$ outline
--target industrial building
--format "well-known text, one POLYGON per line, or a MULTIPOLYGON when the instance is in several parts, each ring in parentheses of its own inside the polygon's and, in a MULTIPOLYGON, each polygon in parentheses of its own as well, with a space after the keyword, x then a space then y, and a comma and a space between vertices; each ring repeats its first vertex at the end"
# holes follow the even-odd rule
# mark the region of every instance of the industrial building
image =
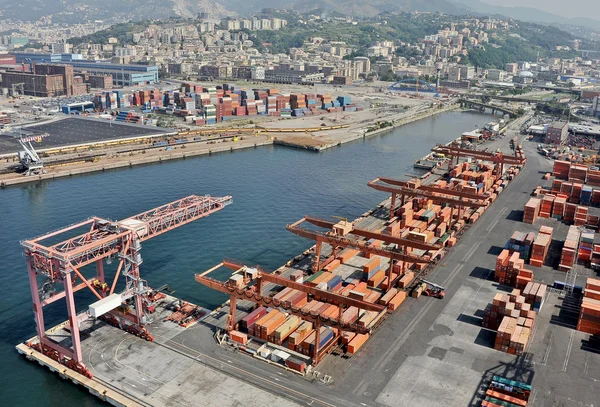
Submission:
POLYGON ((84 60, 81 54, 59 54, 41 53, 15 52, 10 54, 16 58, 16 62, 22 64, 34 64, 43 63, 64 64, 72 66, 74 72, 91 75, 112 76, 114 85, 119 86, 130 86, 134 85, 156 83, 159 81, 158 74, 158 67, 154 65, 120 64, 114 64, 109 62, 99 61, 84 60))
POLYGON ((268 82, 293 84, 294 83, 318 83, 324 80, 324 73, 308 73, 300 71, 288 70, 265 70, 265 76, 264 80, 268 82))
POLYGON ((32 66, 31 72, 15 71, 10 71, 1 73, 1 87, 28 95, 43 97, 65 96, 80 95, 87 93, 87 87, 82 77, 75 77, 73 71, 73 67, 66 65, 41 64, 32 66))
POLYGON ((548 144, 554 144, 559 145, 567 138, 568 132, 568 122, 553 122, 548 126, 546 134, 545 143, 548 144))

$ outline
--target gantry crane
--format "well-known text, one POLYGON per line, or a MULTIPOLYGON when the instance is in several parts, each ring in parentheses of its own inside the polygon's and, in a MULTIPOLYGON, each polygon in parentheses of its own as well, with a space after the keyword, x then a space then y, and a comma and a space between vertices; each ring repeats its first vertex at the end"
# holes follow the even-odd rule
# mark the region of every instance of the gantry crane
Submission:
POLYGON ((438 203, 450 205, 453 214, 455 208, 476 208, 488 206, 484 196, 455 190, 452 189, 421 185, 415 188, 409 186, 409 182, 391 179, 391 178, 380 177, 368 182, 368 186, 374 189, 391 194, 390 213, 390 219, 394 217, 396 212, 396 200, 399 195, 401 198, 401 205, 404 205, 406 197, 421 197, 430 199, 436 203, 438 203))
POLYGON ((92 377, 83 362, 80 338, 79 324, 86 319, 110 314, 112 322, 116 320, 119 327, 147 339, 152 339, 144 327, 150 320, 145 312, 152 290, 140 276, 141 254, 141 243, 183 225, 217 212, 232 202, 231 196, 217 197, 192 195, 120 221, 112 221, 95 217, 38 237, 22 241, 27 263, 35 320, 39 343, 30 345, 46 355, 87 376, 92 377), (46 333, 44 319, 44 307, 63 298, 66 300, 72 348, 68 348, 53 341, 46 333), (77 314, 74 297, 74 293, 86 287, 91 291, 99 301, 90 305, 88 313, 77 314), (109 264, 114 259, 119 259, 118 267, 110 285, 106 280, 103 259, 109 264), (125 290, 119 294, 114 293, 121 274, 125 281, 125 290), (96 271, 92 277, 85 276, 84 267, 95 264, 96 271), (45 243, 50 241, 55 242, 59 237, 67 234, 71 236, 79 231, 84 233, 56 243, 45 243), (134 313, 127 311, 121 305, 126 301, 132 303, 134 313), (62 284, 63 291, 55 293, 54 284, 62 284), (40 288, 38 277, 46 278, 40 288))
POLYGON ((494 153, 482 151, 464 149, 445 145, 438 145, 431 150, 439 154, 443 154, 451 157, 450 164, 452 166, 458 165, 460 157, 469 157, 495 163, 497 165, 496 170, 498 175, 500 176, 504 173, 504 164, 515 165, 524 165, 526 161, 525 157, 521 155, 512 156, 506 155, 500 152, 494 152, 494 153), (456 158, 456 164, 454 164, 454 158, 456 158))
POLYGON ((400 238, 357 229, 355 234, 351 225, 343 221, 333 225, 329 222, 310 217, 305 217, 292 224, 286 226, 287 230, 299 236, 316 241, 315 250, 315 257, 313 263, 313 272, 319 271, 323 265, 320 260, 323 243, 329 244, 333 251, 332 259, 336 257, 339 248, 351 248, 388 258, 390 262, 386 275, 390 281, 389 288, 394 287, 397 280, 401 278, 400 273, 392 281, 393 262, 402 261, 402 272, 407 263, 429 263, 441 256, 441 246, 416 242, 400 238), (378 247, 369 243, 365 240, 361 240, 348 236, 350 233, 365 237, 373 238, 396 244, 398 247, 378 247), (326 232, 316 231, 298 226, 305 222, 330 229, 326 232), (405 247, 410 247, 428 251, 428 255, 417 256, 406 253, 405 247))
POLYGON ((280 307, 290 314, 314 323, 315 327, 315 348, 311 356, 315 365, 318 363, 335 341, 331 342, 325 349, 320 349, 320 327, 323 322, 334 327, 337 326, 344 330, 356 331, 362 333, 370 333, 373 325, 377 323, 387 312, 387 307, 355 299, 293 281, 283 277, 267 272, 259 267, 247 267, 241 262, 234 260, 224 260, 224 261, 201 274, 196 274, 194 278, 197 282, 210 288, 224 293, 230 296, 229 313, 227 327, 228 332, 235 329, 237 299, 248 300, 256 304, 266 307, 280 307), (325 317, 318 313, 312 312, 306 312, 286 302, 279 302, 271 295, 267 296, 263 295, 264 290, 267 283, 283 287, 288 287, 316 298, 325 303, 338 306, 339 310, 337 317, 325 317), (353 307, 378 313, 378 317, 373 320, 369 325, 362 327, 354 323, 350 324, 342 322, 342 315, 346 307, 353 307), (206 276, 223 265, 243 275, 243 286, 240 287, 230 280, 223 282, 206 276))

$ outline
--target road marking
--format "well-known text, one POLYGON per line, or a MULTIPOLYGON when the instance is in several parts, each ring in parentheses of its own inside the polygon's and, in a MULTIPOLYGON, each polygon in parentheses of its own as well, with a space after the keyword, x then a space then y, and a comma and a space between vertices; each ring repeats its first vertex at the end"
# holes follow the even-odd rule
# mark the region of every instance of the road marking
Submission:
POLYGON ((494 220, 486 229, 487 232, 490 232, 496 225, 499 221, 501 216, 503 216, 504 213, 507 209, 507 207, 505 207, 501 209, 498 214, 494 219, 494 220))
POLYGON ((573 341, 574 337, 574 332, 576 331, 571 331, 571 333, 566 355, 562 370, 567 372, 567 368, 571 352, 572 348, 573 341))
POLYGON ((552 345, 553 340, 555 333, 555 331, 551 331, 550 339, 543 358, 542 361, 541 365, 546 365, 549 355, 552 345))
POLYGON ((535 400, 537 393, 536 389, 533 389, 531 396, 528 403, 531 406, 529 407, 533 407, 535 402, 535 400))
MULTIPOLYGON (((290 388, 278 383, 271 381, 240 368, 230 365, 229 368, 235 370, 252 377, 258 380, 280 388, 295 394, 301 397, 310 399, 311 403, 315 401, 322 405, 332 407, 337 407, 331 404, 290 388)), ((198 360, 199 356, 211 360, 214 362, 219 362, 219 360, 188 347, 168 338, 162 337, 167 341, 197 354, 197 356, 193 357, 183 352, 174 350, 172 347, 165 344, 156 343, 161 346, 171 349, 193 360, 197 360, 199 363, 203 363, 198 360)), ((263 391, 271 392, 272 394, 276 394, 269 390, 263 389, 263 391)), ((215 368, 209 365, 208 365, 208 368, 215 368)), ((248 384, 259 387, 252 383, 248 384)))
POLYGON ((474 245, 469 251, 467 255, 465 256, 464 261, 468 261, 472 256, 478 248, 480 246, 481 242, 480 240, 479 242, 474 245))

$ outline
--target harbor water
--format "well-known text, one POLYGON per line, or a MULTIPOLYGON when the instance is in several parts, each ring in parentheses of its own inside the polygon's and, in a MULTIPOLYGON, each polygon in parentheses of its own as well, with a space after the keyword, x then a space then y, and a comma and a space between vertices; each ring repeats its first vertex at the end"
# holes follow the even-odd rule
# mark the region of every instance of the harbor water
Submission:
MULTIPOLYGON (((259 264, 273 270, 313 244, 286 231, 285 226, 308 214, 328 218, 334 215, 353 219, 385 199, 386 195, 367 187, 367 182, 379 176, 400 178, 413 171, 413 162, 428 153, 435 143, 444 143, 489 121, 489 116, 471 112, 453 112, 410 124, 372 138, 354 142, 319 153, 282 147, 272 146, 62 179, 0 190, 0 283, 3 291, 0 306, 0 356, 0 399, 5 406, 94 406, 103 404, 83 390, 18 355, 14 346, 34 335, 35 328, 25 263, 19 241, 45 233, 94 215, 118 220, 192 194, 233 195, 233 203, 220 212, 143 243, 141 273, 152 287, 168 283, 178 297, 211 309, 226 300, 224 296, 194 282, 194 273, 205 271, 226 257, 242 260, 250 265, 259 264)), ((67 319, 63 300, 47 307, 46 328, 67 319)), ((80 312, 94 299, 83 290, 76 294, 80 312)))

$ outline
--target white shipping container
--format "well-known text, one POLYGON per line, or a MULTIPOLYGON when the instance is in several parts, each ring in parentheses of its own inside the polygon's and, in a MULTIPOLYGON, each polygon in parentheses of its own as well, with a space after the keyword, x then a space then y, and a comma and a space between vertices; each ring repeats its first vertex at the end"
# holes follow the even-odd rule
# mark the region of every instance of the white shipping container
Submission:
POLYGON ((106 313, 116 308, 121 305, 122 301, 121 294, 113 294, 109 296, 92 304, 90 304, 89 309, 89 313, 93 318, 97 318, 106 313))

